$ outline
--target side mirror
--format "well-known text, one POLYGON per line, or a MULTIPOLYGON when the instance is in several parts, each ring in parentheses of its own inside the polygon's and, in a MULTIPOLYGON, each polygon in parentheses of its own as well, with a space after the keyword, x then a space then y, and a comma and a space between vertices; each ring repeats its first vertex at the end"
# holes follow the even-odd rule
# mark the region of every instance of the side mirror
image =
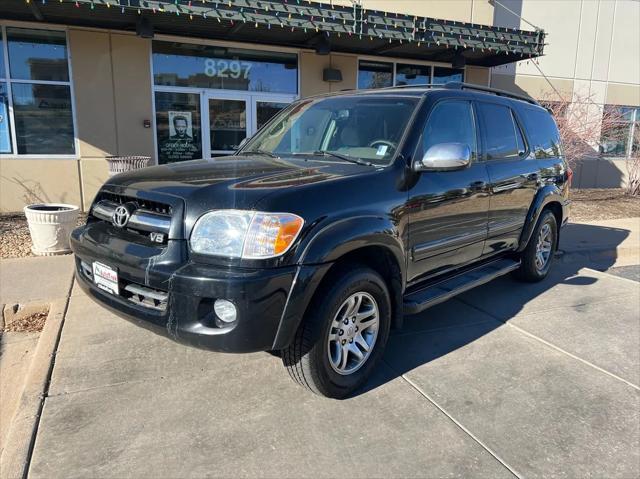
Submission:
POLYGON ((471 158, 471 149, 467 144, 459 143, 441 143, 432 146, 428 149, 421 161, 415 162, 415 171, 444 171, 461 169, 466 167, 470 164, 471 158))

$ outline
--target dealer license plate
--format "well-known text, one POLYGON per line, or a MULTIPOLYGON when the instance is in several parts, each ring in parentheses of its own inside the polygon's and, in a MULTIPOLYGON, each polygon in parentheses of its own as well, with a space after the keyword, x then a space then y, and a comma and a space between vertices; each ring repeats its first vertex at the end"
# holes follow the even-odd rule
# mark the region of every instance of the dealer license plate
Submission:
POLYGON ((96 286, 106 291, 115 295, 119 295, 118 280, 118 275, 117 270, 108 266, 95 261, 93 264, 93 279, 96 286))

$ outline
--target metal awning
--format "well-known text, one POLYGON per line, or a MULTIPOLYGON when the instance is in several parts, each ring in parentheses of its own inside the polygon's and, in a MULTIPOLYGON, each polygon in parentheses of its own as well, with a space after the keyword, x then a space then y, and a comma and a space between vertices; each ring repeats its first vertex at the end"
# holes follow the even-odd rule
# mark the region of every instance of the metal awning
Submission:
POLYGON ((305 0, 3 0, 0 4, 0 18, 134 31, 141 18, 149 19, 155 33, 302 48, 314 48, 319 42, 328 40, 332 51, 350 53, 451 63, 463 59, 467 65, 496 66, 543 55, 545 34, 543 30, 530 31, 410 15, 401 13, 369 10, 355 4, 351 7, 305 0))

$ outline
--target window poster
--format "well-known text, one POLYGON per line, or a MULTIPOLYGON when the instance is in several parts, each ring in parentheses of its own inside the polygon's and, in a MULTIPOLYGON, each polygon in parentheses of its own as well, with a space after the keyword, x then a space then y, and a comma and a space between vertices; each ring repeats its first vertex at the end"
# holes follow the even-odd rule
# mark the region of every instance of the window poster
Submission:
POLYGON ((200 155, 200 146, 196 142, 194 138, 194 129, 192 116, 192 112, 188 111, 168 111, 169 136, 160 146, 160 157, 167 163, 197 159, 200 155))

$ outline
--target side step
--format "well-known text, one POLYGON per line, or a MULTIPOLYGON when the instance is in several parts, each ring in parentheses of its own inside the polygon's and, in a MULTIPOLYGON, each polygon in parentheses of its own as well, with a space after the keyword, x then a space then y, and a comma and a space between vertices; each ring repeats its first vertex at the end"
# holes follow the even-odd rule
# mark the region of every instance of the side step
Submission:
POLYGON ((404 297, 404 310, 405 314, 415 314, 421 312, 430 307, 448 300, 457 295, 473 288, 491 281, 494 279, 507 274, 517 269, 520 265, 519 261, 508 259, 500 259, 462 273, 412 293, 404 297))

